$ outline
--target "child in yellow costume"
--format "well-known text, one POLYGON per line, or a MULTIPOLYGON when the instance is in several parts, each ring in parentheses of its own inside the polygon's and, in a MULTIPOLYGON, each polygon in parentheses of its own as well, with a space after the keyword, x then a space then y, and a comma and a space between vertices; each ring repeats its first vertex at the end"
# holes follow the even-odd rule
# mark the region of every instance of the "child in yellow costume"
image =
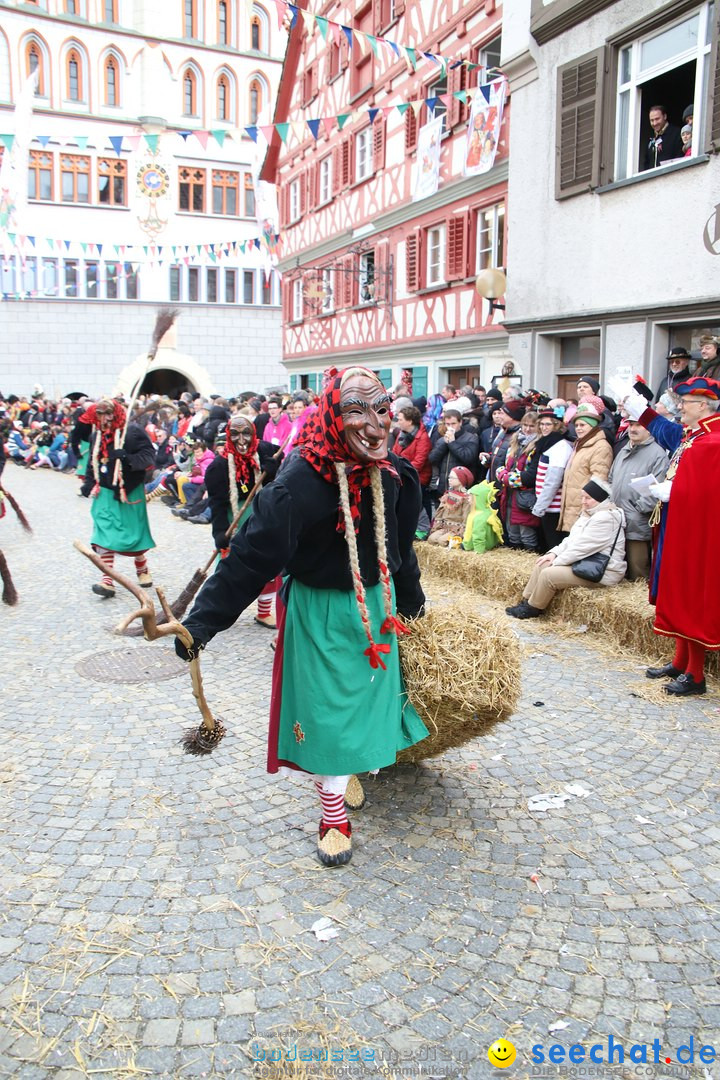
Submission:
POLYGON ((495 485, 487 481, 483 481, 469 489, 469 494, 473 496, 475 501, 475 507, 470 513, 467 519, 463 542, 463 548, 478 553, 483 553, 490 550, 499 544, 503 543, 503 536, 502 525, 497 512, 492 504, 497 494, 497 489, 495 485))

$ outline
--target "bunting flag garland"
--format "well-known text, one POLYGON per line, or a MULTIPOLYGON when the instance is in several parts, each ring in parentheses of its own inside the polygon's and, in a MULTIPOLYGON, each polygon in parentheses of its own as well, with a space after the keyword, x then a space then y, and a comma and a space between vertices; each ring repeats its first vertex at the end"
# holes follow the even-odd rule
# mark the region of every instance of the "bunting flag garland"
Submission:
POLYGON ((495 77, 502 73, 496 68, 490 68, 465 60, 450 60, 440 55, 401 45, 388 39, 363 32, 312 13, 284 0, 275 0, 279 25, 281 29, 287 12, 291 14, 291 29, 295 25, 299 13, 309 34, 317 24, 324 41, 327 40, 328 29, 332 31, 335 43, 339 43, 341 32, 345 37, 349 50, 353 48, 353 38, 365 56, 370 48, 377 58, 379 54, 379 45, 383 45, 399 59, 404 55, 406 60, 413 70, 417 69, 419 58, 423 58, 443 70, 464 66, 470 71, 477 70, 493 71, 495 77))
POLYGON ((252 250, 277 252, 281 239, 281 234, 265 232, 261 235, 241 241, 228 240, 212 243, 174 244, 111 244, 33 236, 10 232, 6 233, 11 251, 5 250, 0 256, 1 262, 7 265, 13 256, 13 251, 19 255, 23 266, 28 258, 47 257, 61 253, 63 258, 101 258, 105 249, 112 248, 113 255, 106 252, 105 258, 112 262, 118 259, 151 265, 169 263, 175 263, 180 259, 191 261, 208 259, 212 262, 252 252, 252 250))

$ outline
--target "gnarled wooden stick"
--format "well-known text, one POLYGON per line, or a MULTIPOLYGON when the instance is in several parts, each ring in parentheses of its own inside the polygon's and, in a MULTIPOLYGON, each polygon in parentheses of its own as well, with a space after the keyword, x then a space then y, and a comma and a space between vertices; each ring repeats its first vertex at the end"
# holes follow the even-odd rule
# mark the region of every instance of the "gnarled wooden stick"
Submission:
MULTIPOLYGON (((158 587, 156 591, 167 621, 158 624, 152 599, 139 585, 115 569, 109 567, 90 549, 76 539, 73 546, 84 555, 103 573, 109 576, 134 596, 140 603, 140 609, 131 615, 130 622, 139 617, 142 621, 144 637, 151 641, 165 636, 174 635, 180 638, 187 648, 193 644, 192 634, 172 615, 162 588, 158 587)), ((204 695, 199 660, 197 657, 190 662, 190 672, 192 683, 193 694, 203 719, 202 727, 211 735, 215 732, 216 722, 210 710, 204 695)))

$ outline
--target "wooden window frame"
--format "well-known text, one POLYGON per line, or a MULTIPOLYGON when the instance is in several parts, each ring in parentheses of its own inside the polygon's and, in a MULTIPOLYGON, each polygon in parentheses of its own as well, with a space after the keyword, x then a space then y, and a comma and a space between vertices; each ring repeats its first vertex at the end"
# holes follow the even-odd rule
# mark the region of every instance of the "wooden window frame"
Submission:
POLYGON ((259 15, 255 14, 251 16, 250 25, 250 49, 258 52, 264 52, 263 45, 262 20, 259 15), (253 45, 254 30, 257 29, 257 35, 258 45, 253 45))
POLYGON ((27 43, 25 52, 26 62, 26 73, 28 77, 32 74, 33 69, 31 65, 31 56, 37 57, 37 65, 36 69, 38 73, 36 92, 37 96, 45 97, 45 57, 43 51, 36 40, 32 40, 27 43))
POLYGON ((60 201, 65 204, 90 205, 91 201, 91 160, 89 156, 73 154, 60 153, 60 201), (87 200, 78 198, 78 175, 85 175, 87 179, 87 200), (73 175, 73 189, 72 198, 65 199, 63 179, 65 175, 73 175))
POLYGON ((333 188, 333 154, 328 154, 318 162, 317 183, 317 205, 321 206, 327 204, 332 200, 333 188), (323 194, 323 175, 324 169, 327 173, 327 182, 326 186, 327 190, 325 196, 323 194))
POLYGON ((223 121, 230 121, 233 115, 231 95, 231 85, 227 74, 223 73, 218 77, 216 89, 216 118, 223 121), (224 108, 221 108, 221 89, 225 90, 224 103, 224 108))
POLYGON ((428 226, 425 230, 425 257, 424 278, 425 288, 439 288, 447 284, 446 268, 447 252, 447 240, 448 240, 446 223, 442 221, 428 226), (439 233, 438 258, 437 266, 439 276, 437 280, 430 281, 430 261, 431 253, 430 234, 436 231, 439 233))
POLYGON ((353 143, 353 162, 354 184, 362 183, 368 180, 374 175, 373 160, 373 131, 371 125, 367 125, 363 128, 354 134, 353 143), (361 176, 359 167, 360 163, 360 147, 361 141, 366 143, 365 156, 365 160, 367 164, 366 170, 361 176))
POLYGON ((219 215, 233 217, 241 216, 240 211, 240 175, 237 170, 213 169, 211 177, 212 185, 212 212, 219 215), (227 204, 227 191, 235 191, 235 212, 229 210, 227 204), (215 194, 216 190, 222 191, 222 207, 219 211, 215 209, 215 194))
POLYGON ((253 182, 252 174, 249 172, 244 172, 243 195, 243 212, 242 216, 246 217, 255 218, 256 214, 255 188, 253 182), (248 212, 248 196, 250 195, 252 199, 252 211, 248 212))
POLYGON ((46 150, 30 150, 28 161, 28 173, 35 173, 35 188, 36 192, 40 192, 41 188, 40 181, 40 173, 50 173, 50 194, 48 198, 43 198, 38 194, 32 197, 33 201, 52 202, 54 199, 54 154, 46 150))
POLYGON ((188 67, 183 74, 183 116, 196 117, 199 115, 197 110, 198 100, 198 79, 193 69, 188 67), (188 100, 188 84, 190 88, 190 107, 192 111, 187 112, 188 100))
POLYGON ((207 176, 207 169, 183 165, 178 168, 178 212, 183 213, 206 213, 207 176), (185 209, 181 204, 183 187, 187 187, 188 205, 185 209), (195 206, 195 188, 201 190, 201 208, 195 206))
POLYGON ((248 109, 249 121, 251 125, 257 124, 261 112, 263 107, 263 88, 259 79, 256 77, 251 80, 248 90, 248 109), (253 107, 253 95, 257 94, 257 99, 253 107))
POLYGON ((218 44, 227 46, 231 44, 231 39, 232 29, 230 0, 218 0, 217 5, 217 38, 218 44), (223 31, 223 20, 221 12, 224 7, 224 34, 223 31))
POLYGON ((118 0, 103 0, 103 7, 104 19, 105 23, 118 24, 118 0), (108 8, 110 8, 111 15, 110 19, 108 19, 108 8))
POLYGON ((65 100, 78 104, 84 102, 83 69, 82 57, 78 49, 72 48, 68 50, 65 59, 65 89, 66 91, 65 100), (71 68, 74 63, 76 67, 77 97, 73 97, 71 93, 72 86, 71 81, 72 77, 71 68))
POLYGON ((102 157, 97 160, 98 193, 97 204, 105 206, 127 206, 128 192, 128 176, 127 161, 123 159, 115 159, 102 157), (109 198, 105 200, 101 198, 100 179, 107 176, 109 180, 108 190, 109 198), (122 201, 115 199, 115 182, 118 178, 123 180, 123 196, 122 201))
POLYGON ((110 55, 106 59, 104 66, 104 102, 107 107, 119 107, 120 103, 120 94, 119 65, 117 59, 114 55, 110 55), (114 101, 110 101, 110 88, 109 73, 112 69, 114 73, 114 101))
POLYGON ((197 0, 183 0, 183 37, 193 39, 197 39, 198 35, 198 26, 197 17, 198 13, 197 6, 197 0))

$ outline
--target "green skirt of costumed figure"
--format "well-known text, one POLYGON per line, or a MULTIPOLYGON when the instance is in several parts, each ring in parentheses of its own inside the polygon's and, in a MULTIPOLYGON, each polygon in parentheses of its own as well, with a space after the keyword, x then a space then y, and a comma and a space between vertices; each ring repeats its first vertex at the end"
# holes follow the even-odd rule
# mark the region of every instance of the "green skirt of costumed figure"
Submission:
POLYGON ((100 488, 99 493, 92 499, 91 514, 94 526, 90 543, 116 552, 142 552, 156 546, 150 531, 144 485, 141 484, 132 491, 127 493, 128 503, 123 503, 115 499, 113 491, 106 488, 100 488))
POLYGON ((81 441, 79 445, 81 452, 76 469, 76 475, 86 477, 90 450, 90 443, 86 441, 81 441))
POLYGON ((312 589, 293 580, 290 590, 284 631, 282 685, 277 757, 314 774, 343 775, 394 765, 397 752, 427 738, 427 729, 408 699, 402 677, 396 635, 379 633, 385 617, 381 584, 368 588, 366 599, 375 641, 391 645, 390 654, 380 654, 388 670, 373 669, 363 654, 368 645, 353 592, 329 589, 312 589))

